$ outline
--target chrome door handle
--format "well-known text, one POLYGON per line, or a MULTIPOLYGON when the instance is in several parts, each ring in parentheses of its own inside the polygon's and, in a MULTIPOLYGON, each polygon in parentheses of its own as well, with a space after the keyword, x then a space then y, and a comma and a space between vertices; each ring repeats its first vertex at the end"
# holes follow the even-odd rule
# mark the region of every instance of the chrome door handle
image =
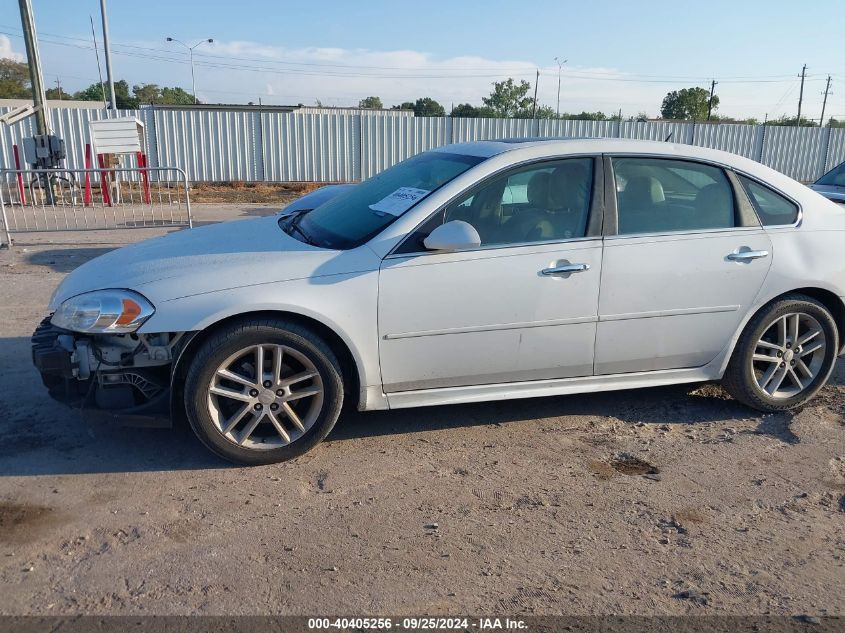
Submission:
POLYGON ((760 250, 761 251, 748 250, 729 254, 727 260, 743 262, 767 257, 769 255, 768 251, 760 250))
POLYGON ((574 273, 583 272, 589 270, 590 266, 584 263, 580 263, 578 264, 566 264, 554 267, 546 268, 540 271, 541 274, 545 276, 565 276, 574 273))

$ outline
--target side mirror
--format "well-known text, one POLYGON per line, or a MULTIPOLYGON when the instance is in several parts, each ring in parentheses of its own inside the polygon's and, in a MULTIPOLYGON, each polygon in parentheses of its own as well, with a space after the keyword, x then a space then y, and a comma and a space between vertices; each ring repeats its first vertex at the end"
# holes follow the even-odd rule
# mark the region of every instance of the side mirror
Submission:
POLYGON ((439 226, 430 233, 424 240, 424 246, 430 250, 435 250, 452 251, 476 248, 481 245, 481 239, 476 229, 470 224, 464 221, 458 220, 453 220, 439 226))

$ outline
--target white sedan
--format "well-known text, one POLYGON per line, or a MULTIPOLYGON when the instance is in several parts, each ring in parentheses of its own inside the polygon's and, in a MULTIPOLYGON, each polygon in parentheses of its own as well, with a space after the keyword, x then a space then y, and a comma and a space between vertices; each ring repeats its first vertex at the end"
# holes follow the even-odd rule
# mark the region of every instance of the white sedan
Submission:
POLYGON ((50 315, 33 335, 33 358, 53 396, 132 422, 185 415, 200 439, 217 454, 242 464, 270 463, 296 457, 330 433, 344 405, 371 410, 577 393, 719 380, 737 400, 763 411, 787 410, 803 404, 826 383, 840 350, 840 332, 845 332, 845 211, 812 190, 758 163, 730 154, 691 146, 624 140, 554 140, 522 139, 452 145, 419 154, 358 185, 322 191, 316 208, 305 199, 276 216, 214 225, 144 241, 99 257, 69 274, 53 295, 50 315))

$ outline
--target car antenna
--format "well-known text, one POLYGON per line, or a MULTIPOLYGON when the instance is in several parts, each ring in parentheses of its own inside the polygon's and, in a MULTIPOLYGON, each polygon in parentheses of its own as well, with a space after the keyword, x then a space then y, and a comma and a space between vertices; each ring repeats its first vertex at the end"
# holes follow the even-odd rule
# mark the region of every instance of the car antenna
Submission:
POLYGON ((670 132, 670 133, 666 138, 664 141, 664 142, 668 142, 672 137, 674 132, 670 132))

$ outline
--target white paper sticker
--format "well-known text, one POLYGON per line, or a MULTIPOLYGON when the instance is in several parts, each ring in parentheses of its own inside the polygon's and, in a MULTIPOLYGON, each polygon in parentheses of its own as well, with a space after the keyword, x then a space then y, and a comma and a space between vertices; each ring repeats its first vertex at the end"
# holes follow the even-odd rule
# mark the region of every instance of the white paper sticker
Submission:
POLYGON ((407 187, 401 187, 378 202, 369 206, 369 208, 375 211, 387 213, 395 216, 399 216, 421 199, 430 193, 429 190, 407 187))

